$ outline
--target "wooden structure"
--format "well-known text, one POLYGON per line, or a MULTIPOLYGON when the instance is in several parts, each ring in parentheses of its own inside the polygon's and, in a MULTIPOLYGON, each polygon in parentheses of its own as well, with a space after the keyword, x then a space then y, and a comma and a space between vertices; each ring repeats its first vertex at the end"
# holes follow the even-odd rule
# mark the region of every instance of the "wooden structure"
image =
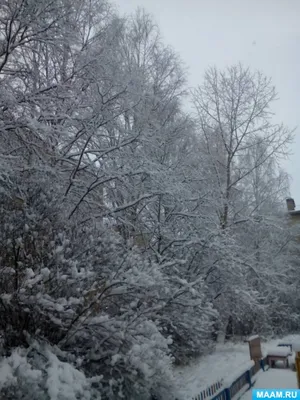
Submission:
POLYGON ((268 351, 268 353, 267 358, 269 366, 272 368, 273 367, 275 367, 275 362, 278 361, 282 361, 284 365, 285 369, 289 367, 289 362, 288 357, 289 357, 291 353, 290 350, 284 349, 275 349, 268 351))
POLYGON ((295 363, 297 378, 298 387, 300 390, 300 352, 296 352, 295 363))
POLYGON ((296 352, 295 363, 297 378, 298 387, 300 390, 300 343, 294 343, 293 346, 293 350, 296 352))
POLYGON ((261 343, 260 338, 257 334, 246 339, 245 342, 248 342, 249 345, 250 359, 256 362, 259 362, 262 358, 261 343))

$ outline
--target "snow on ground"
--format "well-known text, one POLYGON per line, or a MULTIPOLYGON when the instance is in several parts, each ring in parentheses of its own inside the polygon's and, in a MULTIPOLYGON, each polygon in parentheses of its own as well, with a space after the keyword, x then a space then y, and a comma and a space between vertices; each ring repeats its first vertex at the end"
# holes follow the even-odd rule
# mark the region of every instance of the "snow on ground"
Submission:
MULTIPOLYGON (((250 360, 248 343, 240 343, 236 344, 228 342, 224 344, 218 344, 214 353, 202 357, 188 366, 175 368, 175 376, 180 388, 178 395, 179 398, 185 400, 190 400, 196 395, 211 385, 222 379, 226 380, 241 370, 242 374, 244 367, 250 360)), ((300 341, 300 335, 290 335, 283 338, 273 339, 266 342, 262 343, 262 351, 265 356, 269 350, 275 349, 280 342, 292 343, 297 340, 300 341)))
MULTIPOLYGON (((297 389, 297 382, 296 373, 290 370, 284 369, 270 369, 266 372, 260 372, 254 387, 256 389, 297 389)), ((252 400, 252 390, 248 390, 239 400, 252 400)))

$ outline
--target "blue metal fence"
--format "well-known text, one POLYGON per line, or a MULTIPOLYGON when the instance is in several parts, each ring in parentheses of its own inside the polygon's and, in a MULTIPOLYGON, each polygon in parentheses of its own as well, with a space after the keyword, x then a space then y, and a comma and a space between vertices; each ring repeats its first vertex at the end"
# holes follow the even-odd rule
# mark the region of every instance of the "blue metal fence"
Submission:
POLYGON ((247 370, 238 378, 233 382, 229 389, 230 395, 230 399, 237 393, 246 385, 250 385, 248 386, 251 387, 251 377, 250 370, 247 370))
POLYGON ((252 378, 260 369, 264 369, 264 367, 267 363, 267 356, 262 361, 262 363, 257 362, 251 367, 246 371, 242 373, 239 377, 232 382, 230 386, 224 387, 222 391, 221 389, 223 385, 223 381, 218 382, 218 384, 211 385, 211 386, 197 395, 197 396, 192 398, 192 400, 203 400, 207 399, 214 400, 230 400, 244 387, 248 386, 249 390, 253 385, 253 381, 252 378), (214 393, 218 393, 215 395, 214 397, 214 393))
POLYGON ((221 389, 223 384, 223 380, 222 380, 215 383, 208 387, 197 395, 194 399, 195 400, 204 400, 210 398, 221 389))

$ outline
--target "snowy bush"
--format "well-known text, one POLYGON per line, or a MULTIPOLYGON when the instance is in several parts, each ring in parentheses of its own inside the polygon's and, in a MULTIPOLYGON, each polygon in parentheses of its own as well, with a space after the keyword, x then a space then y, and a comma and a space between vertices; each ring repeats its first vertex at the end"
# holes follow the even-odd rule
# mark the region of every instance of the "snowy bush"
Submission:
POLYGON ((99 392, 92 387, 93 382, 99 382, 101 378, 88 379, 85 374, 77 369, 69 363, 60 361, 50 346, 40 346, 35 344, 33 348, 26 349, 22 348, 15 349, 9 357, 4 357, 0 362, 0 389, 2 394, 4 394, 6 399, 61 400, 69 400, 80 399, 84 400, 101 399, 99 392))

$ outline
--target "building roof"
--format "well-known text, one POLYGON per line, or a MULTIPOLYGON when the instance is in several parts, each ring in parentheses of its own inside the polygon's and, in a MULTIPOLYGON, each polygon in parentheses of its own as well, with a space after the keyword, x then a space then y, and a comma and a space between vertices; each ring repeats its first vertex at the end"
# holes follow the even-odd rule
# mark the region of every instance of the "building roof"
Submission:
POLYGON ((292 210, 288 211, 289 214, 292 215, 300 215, 300 210, 292 210))

